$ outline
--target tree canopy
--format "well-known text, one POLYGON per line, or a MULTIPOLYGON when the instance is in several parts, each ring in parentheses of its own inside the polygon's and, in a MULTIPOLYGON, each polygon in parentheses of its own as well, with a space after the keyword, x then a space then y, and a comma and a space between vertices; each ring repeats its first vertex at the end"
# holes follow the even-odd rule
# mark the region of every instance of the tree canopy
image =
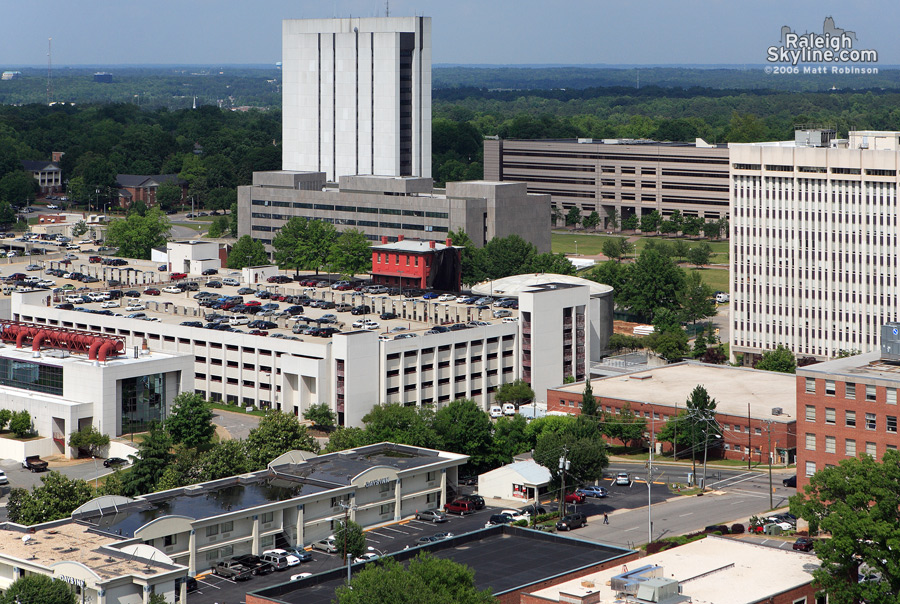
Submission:
POLYGON ((790 349, 782 345, 778 345, 776 349, 764 352, 762 356, 755 366, 756 369, 785 373, 795 373, 797 365, 796 359, 790 349))
POLYGON ((165 427, 175 444, 183 444, 189 447, 200 447, 208 444, 215 432, 215 427, 212 422, 214 412, 204 397, 198 393, 188 392, 181 392, 175 397, 170 415, 165 421, 165 427))
POLYGON ((527 403, 535 398, 535 393, 528 383, 521 379, 516 380, 502 384, 498 388, 493 399, 499 403, 512 403, 516 405, 516 409, 520 405, 527 403))
POLYGON ((7 509, 9 520, 21 524, 30 525, 69 517, 71 512, 94 497, 92 487, 83 480, 72 480, 57 471, 51 471, 41 477, 41 485, 34 485, 31 491, 20 488, 14 488, 10 491, 7 509))
POLYGON ((128 214, 125 218, 112 220, 109 224, 106 236, 107 243, 118 248, 117 255, 131 258, 150 259, 153 247, 162 247, 166 245, 171 227, 169 219, 157 206, 147 211, 144 215, 134 212, 128 214))
POLYGON ((815 553, 822 564, 812 571, 815 587, 828 594, 829 602, 836 604, 854 604, 858 602, 890 602, 900 590, 900 516, 900 454, 895 450, 886 450, 881 464, 868 455, 842 460, 836 465, 817 470, 803 490, 790 498, 790 511, 809 523, 810 535, 820 530, 829 533, 831 538, 815 541, 815 553), (878 573, 882 580, 858 582, 856 577, 862 572, 878 573))
POLYGON ((341 233, 332 246, 328 257, 329 263, 333 270, 346 277, 351 277, 364 272, 371 267, 372 254, 369 242, 365 234, 357 228, 351 228, 341 233))
POLYGON ((488 415, 471 399, 457 399, 440 409, 434 416, 434 430, 437 434, 442 448, 448 451, 468 455, 470 465, 479 470, 488 469, 496 466, 492 423, 488 415))
POLYGON ((123 494, 127 496, 134 496, 151 492, 155 489, 157 483, 167 468, 174 461, 174 456, 171 452, 172 440, 161 424, 153 423, 144 438, 138 445, 137 454, 129 456, 133 462, 131 470, 124 475, 123 482, 123 494))
POLYGON ((76 432, 71 433, 68 442, 69 447, 77 449, 86 449, 91 457, 99 457, 102 449, 109 445, 110 439, 108 435, 100 433, 98 429, 92 425, 88 425, 76 432))
POLYGON ((346 525, 343 520, 337 520, 334 532, 335 541, 341 549, 341 554, 346 563, 345 554, 353 558, 361 556, 366 550, 366 537, 361 525, 351 520, 347 520, 346 525), (346 545, 346 552, 343 550, 346 545))
POLYGON ((291 450, 304 450, 317 453, 319 449, 318 443, 308 432, 306 426, 302 425, 294 415, 276 411, 269 411, 260 421, 259 426, 251 430, 246 440, 248 456, 257 468, 264 468, 267 464, 280 455, 291 450))
POLYGON ((76 604, 79 600, 70 586, 64 581, 40 574, 29 574, 20 577, 11 584, 0 597, 0 604, 76 604))
POLYGON ((233 269, 240 269, 251 266, 260 266, 269 264, 269 259, 262 242, 253 239, 248 235, 243 235, 235 244, 232 248, 228 256, 227 263, 228 268, 233 269))

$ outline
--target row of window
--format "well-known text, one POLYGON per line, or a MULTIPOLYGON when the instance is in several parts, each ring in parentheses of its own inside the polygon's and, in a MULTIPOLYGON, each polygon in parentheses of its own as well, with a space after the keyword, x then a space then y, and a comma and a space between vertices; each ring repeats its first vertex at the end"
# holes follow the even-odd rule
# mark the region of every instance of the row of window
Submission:
MULTIPOLYGON (((855 457, 857 454, 857 443, 856 439, 845 438, 844 441, 844 455, 848 457, 855 457)), ((837 453, 837 438, 827 434, 824 438, 824 452, 833 454, 837 453)), ((805 438, 805 446, 806 450, 813 451, 817 451, 817 435, 813 433, 806 433, 805 438)), ((864 453, 874 458, 877 456, 877 446, 876 442, 866 441, 864 453)), ((896 450, 898 446, 889 444, 885 447, 890 450, 896 450)))
POLYGON ((410 216, 444 219, 449 219, 449 212, 440 212, 398 208, 362 206, 351 206, 328 204, 297 202, 291 202, 260 200, 251 200, 251 205, 266 207, 292 207, 296 209, 307 209, 354 213, 367 213, 387 215, 410 216))
MULTIPOLYGON (((828 168, 824 166, 811 166, 775 165, 767 164, 764 168, 768 171, 772 171, 791 172, 795 170, 802 173, 828 173, 828 168)), ((877 169, 865 169, 866 175, 879 176, 897 176, 897 170, 877 169)), ((860 168, 853 168, 831 167, 831 173, 838 174, 845 174, 860 175, 860 168)), ((734 163, 732 168, 740 170, 761 170, 762 166, 759 164, 752 164, 734 163)))
MULTIPOLYGON (((857 400, 857 384, 850 382, 844 382, 844 398, 852 400, 857 400)), ((873 402, 877 402, 877 389, 875 385, 864 385, 865 401, 873 402)), ((897 405, 897 388, 885 387, 885 404, 897 405)), ((824 380, 825 395, 833 397, 837 395, 836 380, 824 380)), ((807 377, 805 380, 805 392, 808 394, 816 394, 817 390, 816 378, 807 377)))
MULTIPOLYGON (((865 429, 874 431, 878 429, 878 419, 875 413, 866 412, 864 415, 864 425, 865 429)), ((857 414, 856 410, 844 410, 844 426, 848 428, 853 428, 857 427, 857 414)), ((897 434, 897 416, 885 415, 885 431, 893 434, 897 434)), ((825 425, 836 425, 837 421, 837 416, 836 409, 826 407, 824 421, 825 425)), ((808 423, 815 423, 816 419, 816 406, 807 404, 805 418, 808 423)))

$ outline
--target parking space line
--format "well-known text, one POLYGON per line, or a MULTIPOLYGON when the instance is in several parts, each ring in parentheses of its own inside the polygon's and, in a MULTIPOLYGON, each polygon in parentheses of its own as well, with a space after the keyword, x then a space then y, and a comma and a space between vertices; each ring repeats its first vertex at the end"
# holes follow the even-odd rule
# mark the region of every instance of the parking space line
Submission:
POLYGON ((385 530, 394 532, 402 534, 409 534, 404 531, 388 527, 383 527, 379 530, 385 530))
POLYGON ((198 583, 201 583, 208 586, 212 587, 216 589, 220 589, 222 588, 217 585, 213 584, 206 581, 200 580, 198 580, 198 583))
POLYGON ((377 531, 372 530, 367 532, 367 536, 370 535, 376 535, 380 537, 389 538, 390 538, 390 535, 388 535, 376 532, 377 531))

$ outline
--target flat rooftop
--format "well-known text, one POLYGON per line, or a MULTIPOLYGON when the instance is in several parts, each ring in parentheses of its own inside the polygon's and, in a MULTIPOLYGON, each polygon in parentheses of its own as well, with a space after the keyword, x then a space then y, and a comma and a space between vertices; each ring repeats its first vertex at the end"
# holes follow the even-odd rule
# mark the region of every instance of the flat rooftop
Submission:
MULTIPOLYGON (((662 567, 661 576, 682 582, 683 595, 690 597, 692 602, 727 602, 731 604, 747 604, 761 602, 772 596, 804 585, 812 580, 812 571, 819 566, 818 558, 804 553, 772 548, 732 539, 710 536, 697 541, 637 560, 630 565, 630 571, 650 564, 662 567)), ((582 598, 590 594, 599 594, 596 604, 612 604, 621 601, 609 585, 610 580, 621 573, 621 568, 617 567, 532 592, 539 598, 552 602, 564 601, 564 595, 569 594, 582 598), (594 587, 584 587, 583 582, 593 582, 594 587)))
MULTIPOLYGON (((476 586, 480 589, 490 589, 495 596, 527 587, 551 578, 632 554, 629 550, 521 528, 499 525, 469 533, 444 541, 399 552, 392 556, 403 564, 422 551, 428 551, 437 558, 448 559, 470 567, 474 572, 476 586)), ((256 596, 290 604, 329 604, 333 601, 335 589, 346 583, 346 569, 342 568, 299 581, 291 582, 252 592, 256 596)), ((361 570, 363 565, 355 565, 353 571, 361 570)))
MULTIPOLYGON (((697 142, 663 141, 658 141, 650 139, 629 139, 625 138, 615 139, 601 139, 582 138, 578 139, 504 139, 504 142, 551 143, 560 143, 594 145, 619 146, 653 146, 676 147, 698 147, 697 142)), ((707 143, 705 147, 702 143, 698 148, 723 148, 727 149, 727 143, 707 143)))
POLYGON ((815 377, 835 376, 839 375, 854 378, 864 378, 876 380, 882 380, 890 384, 896 384, 900 379, 900 363, 894 363, 882 361, 880 351, 876 351, 843 358, 836 359, 803 367, 797 367, 797 375, 815 377))
MULTIPOLYGON (((593 379, 591 383, 596 396, 669 407, 684 408, 685 402, 696 385, 703 385, 711 397, 716 400, 718 413, 747 417, 749 404, 751 418, 770 420, 774 422, 789 423, 796 420, 796 375, 762 371, 748 368, 706 364, 695 362, 683 362, 624 375, 593 379), (782 407, 785 415, 771 415, 772 407, 782 407)), ((580 397, 584 389, 584 382, 557 387, 553 390, 571 394, 580 397)))
MULTIPOLYGON (((64 349, 49 347, 45 343, 41 351, 40 357, 34 357, 31 342, 26 342, 22 348, 15 348, 15 342, 7 342, 5 347, 0 348, 0 357, 63 367, 93 366, 94 361, 88 359, 88 353, 69 352, 64 349)), ((134 357, 133 351, 126 346, 121 353, 115 356, 110 355, 104 365, 108 366, 141 364, 149 361, 175 358, 181 356, 193 356, 188 354, 180 355, 156 351, 140 353, 138 357, 134 357)), ((53 326, 34 324, 42 329, 52 330, 53 326)), ((97 333, 97 337, 110 338, 112 334, 103 334, 97 333)))
POLYGON ((0 524, 0 554, 46 567, 65 561, 81 563, 93 571, 103 580, 107 580, 126 575, 150 577, 173 570, 177 567, 171 565, 123 554, 111 549, 100 551, 100 547, 117 544, 119 540, 95 531, 89 527, 76 522, 70 522, 34 528, 34 532, 25 532, 0 524), (30 537, 26 542, 22 540, 24 536, 30 537))

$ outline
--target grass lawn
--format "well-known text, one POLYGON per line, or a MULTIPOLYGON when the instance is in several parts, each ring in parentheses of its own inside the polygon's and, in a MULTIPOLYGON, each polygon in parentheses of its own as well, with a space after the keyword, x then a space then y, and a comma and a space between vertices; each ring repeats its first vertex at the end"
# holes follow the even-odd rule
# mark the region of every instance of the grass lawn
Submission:
MULTIPOLYGON (((603 242, 607 239, 621 237, 617 235, 595 234, 586 232, 580 233, 573 233, 554 231, 551 236, 552 251, 556 253, 575 254, 577 241, 577 253, 584 255, 594 255, 602 253, 603 242)), ((728 264, 728 241, 717 240, 708 242, 712 250, 711 262, 718 264, 728 264)), ((653 240, 660 241, 672 241, 676 239, 660 236, 649 237, 639 236, 636 245, 636 252, 640 253, 649 241, 653 240)), ((700 240, 681 239, 688 242, 689 246, 696 245, 700 240)))
POLYGON ((232 405, 226 405, 214 403, 210 403, 210 407, 220 410, 251 415, 255 415, 260 417, 264 417, 266 415, 266 411, 260 410, 259 409, 252 411, 245 411, 245 408, 232 405))
POLYGON ((702 280, 715 291, 729 292, 729 271, 725 269, 699 269, 689 268, 689 272, 698 272, 702 280))

